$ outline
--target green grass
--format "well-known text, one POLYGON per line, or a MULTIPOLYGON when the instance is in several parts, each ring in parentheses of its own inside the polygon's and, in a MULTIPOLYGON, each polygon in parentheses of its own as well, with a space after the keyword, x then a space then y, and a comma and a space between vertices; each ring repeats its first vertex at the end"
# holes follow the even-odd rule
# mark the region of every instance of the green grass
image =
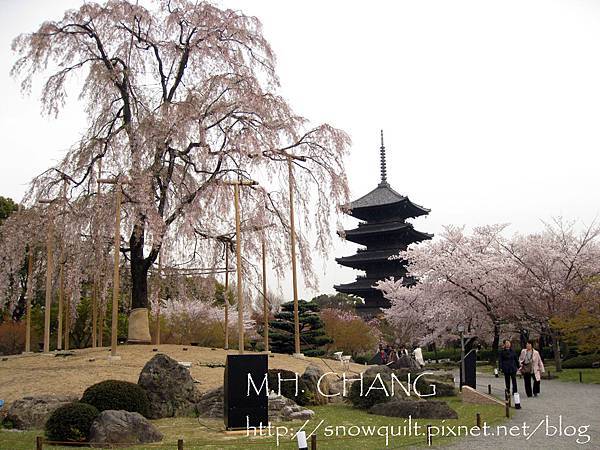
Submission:
MULTIPOLYGON (((579 383, 579 372, 582 372, 582 379, 583 383, 590 384, 600 384, 600 369, 585 368, 579 369, 564 369, 560 372, 556 372, 554 365, 553 364, 551 368, 550 368, 552 375, 557 375, 559 381, 570 382, 575 382, 579 383)), ((545 370, 548 371, 548 368, 545 370)))
MULTIPOLYGON (((275 437, 249 438, 244 435, 227 435, 222 432, 223 424, 222 420, 183 418, 154 420, 153 422, 165 436, 162 443, 156 444, 128 447, 135 450, 174 449, 178 438, 184 438, 185 449, 205 448, 210 449, 257 449, 276 448, 275 437)), ((324 421, 317 433, 319 443, 323 445, 319 448, 336 449, 366 449, 385 448, 385 438, 377 436, 339 437, 326 437, 323 433, 329 425, 334 433, 336 426, 366 426, 376 427, 387 426, 394 427, 406 425, 406 419, 371 415, 346 405, 336 404, 314 408, 316 415, 304 428, 308 435, 322 420, 324 421)), ((443 399, 459 414, 459 419, 445 421, 424 419, 415 421, 424 428, 427 424, 452 426, 458 425, 475 426, 476 413, 480 413, 483 421, 489 424, 496 424, 504 421, 504 411, 502 407, 494 405, 482 405, 464 404, 456 397, 443 399)), ((35 437, 44 434, 40 431, 22 432, 0 430, 0 449, 23 450, 30 450, 35 447, 35 437)), ((425 446, 425 436, 400 437, 390 437, 390 448, 395 448, 419 445, 425 446)), ((297 444, 288 436, 281 439, 279 449, 297 449, 297 444)), ((303 422, 285 422, 278 425, 287 427, 292 434, 302 426, 303 422)), ((436 437, 433 444, 448 443, 448 438, 436 437)), ((47 446, 55 450, 68 450, 74 447, 47 446)))
MULTIPOLYGON (((582 372, 582 380, 584 384, 600 384, 600 369, 585 368, 577 369, 564 368, 561 372, 557 372, 554 363, 547 363, 545 367, 546 372, 551 372, 552 376, 556 376, 558 381, 567 382, 575 382, 579 383, 579 372, 582 372)), ((493 373, 493 367, 489 365, 478 366, 476 370, 485 373, 493 373)))

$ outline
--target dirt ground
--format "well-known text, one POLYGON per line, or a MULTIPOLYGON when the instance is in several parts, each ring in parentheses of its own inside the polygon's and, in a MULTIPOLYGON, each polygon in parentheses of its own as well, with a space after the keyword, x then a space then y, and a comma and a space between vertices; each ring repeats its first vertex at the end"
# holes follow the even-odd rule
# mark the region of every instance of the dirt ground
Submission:
MULTIPOLYGON (((139 374, 146 362, 156 353, 151 350, 156 346, 148 345, 126 345, 118 347, 118 353, 122 359, 118 361, 108 361, 109 348, 75 350, 75 356, 61 357, 41 354, 21 355, 0 358, 0 400, 4 400, 6 404, 25 396, 45 394, 74 394, 81 395, 86 388, 93 384, 106 379, 116 379, 137 382, 139 374)), ((203 392, 223 384, 223 367, 207 367, 207 365, 224 364, 227 351, 220 349, 175 345, 160 345, 158 350, 181 362, 192 362, 191 373, 193 378, 199 381, 198 389, 203 392)), ((269 359, 269 368, 280 368, 302 373, 309 364, 316 364, 326 371, 343 372, 341 362, 327 359, 313 358, 297 359, 290 355, 274 354, 269 359)), ((362 372, 366 366, 351 364, 350 372, 362 372)), ((229 353, 236 354, 232 349, 229 353)))

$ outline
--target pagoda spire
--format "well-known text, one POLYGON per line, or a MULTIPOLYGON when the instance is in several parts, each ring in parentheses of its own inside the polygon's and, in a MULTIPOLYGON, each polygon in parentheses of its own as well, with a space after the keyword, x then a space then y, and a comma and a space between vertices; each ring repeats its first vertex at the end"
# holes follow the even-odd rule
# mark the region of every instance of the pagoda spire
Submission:
POLYGON ((384 145, 383 130, 381 130, 381 139, 380 156, 380 160, 381 180, 380 185, 387 185, 386 159, 385 147, 384 145))

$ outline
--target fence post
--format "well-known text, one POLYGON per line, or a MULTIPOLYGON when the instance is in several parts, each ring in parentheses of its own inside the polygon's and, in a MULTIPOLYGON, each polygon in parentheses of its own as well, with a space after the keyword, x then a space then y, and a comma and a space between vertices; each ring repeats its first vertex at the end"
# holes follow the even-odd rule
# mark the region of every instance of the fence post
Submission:
POLYGON ((488 394, 491 395, 492 393, 492 388, 491 384, 488 384, 488 394))
POLYGON ((36 450, 43 450, 43 437, 41 436, 37 436, 36 439, 36 450))
POLYGON ((510 418, 510 405, 508 399, 505 403, 505 412, 506 418, 510 418))
POLYGON ((579 371, 579 382, 582 383, 583 383, 582 376, 582 371, 579 371))
POLYGON ((318 435, 315 434, 311 435, 311 450, 317 450, 317 436, 318 435))
POLYGON ((426 427, 427 432, 426 433, 427 441, 427 445, 430 446, 432 445, 432 441, 431 430, 432 425, 428 424, 426 427))
POLYGON ((481 428, 481 415, 478 411, 478 413, 476 413, 476 426, 479 428, 481 428))
POLYGON ((177 449, 180 450, 184 450, 184 443, 183 439, 178 439, 177 444, 177 449))

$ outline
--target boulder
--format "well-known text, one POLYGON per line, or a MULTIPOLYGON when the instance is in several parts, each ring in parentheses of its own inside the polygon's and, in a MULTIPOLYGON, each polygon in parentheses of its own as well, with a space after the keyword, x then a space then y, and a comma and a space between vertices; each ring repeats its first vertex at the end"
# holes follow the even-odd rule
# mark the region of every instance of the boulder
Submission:
POLYGON ((431 393, 432 391, 431 385, 435 386, 436 397, 456 396, 457 392, 453 381, 446 381, 427 377, 425 376, 420 379, 421 383, 417 383, 420 391, 423 394, 431 393))
POLYGON ((329 402, 334 403, 340 402, 344 402, 348 395, 350 391, 351 386, 355 381, 346 379, 346 397, 344 397, 344 383, 342 378, 336 379, 330 380, 329 387, 329 395, 335 395, 336 396, 328 397, 329 402), (338 396, 334 394, 339 394, 338 396))
MULTIPOLYGON (((297 420, 308 420, 314 415, 314 411, 305 408, 297 404, 292 400, 281 395, 278 395, 273 392, 268 396, 268 415, 269 421, 274 422, 297 420)), ((219 419, 223 418, 224 408, 223 400, 224 390, 222 386, 209 391, 202 395, 200 400, 197 405, 198 410, 200 417, 215 418, 219 419)))
POLYGON ((329 402, 329 398, 320 393, 329 394, 330 387, 327 377, 323 377, 319 383, 319 379, 326 373, 322 369, 315 365, 310 364, 306 369, 301 378, 306 383, 306 387, 312 392, 311 404, 318 405, 324 405, 329 402), (317 386, 318 382, 319 386, 317 386))
POLYGON ((292 400, 286 397, 272 393, 268 397, 268 417, 270 422, 276 422, 296 420, 307 420, 313 417, 314 411, 305 408, 297 404, 292 400))
POLYGON ((223 418, 224 410, 224 388, 222 386, 208 391, 201 396, 199 401, 197 404, 197 409, 200 417, 213 418, 223 418))
POLYGON ((138 385, 145 389, 149 400, 149 418, 153 419, 182 416, 194 416, 197 411, 196 405, 199 401, 201 396, 188 369, 182 366, 175 360, 164 354, 158 354, 146 363, 139 376, 138 385))
POLYGON ((30 429, 43 429, 47 420, 54 411, 59 407, 78 400, 77 395, 42 395, 40 396, 30 396, 14 401, 8 410, 5 422, 9 424, 14 428, 23 430, 30 429))
POLYGON ((389 402, 379 403, 374 405, 369 409, 369 413, 374 414, 392 417, 397 417, 408 418, 409 416, 415 419, 454 419, 458 418, 457 412, 450 408, 446 402, 437 400, 430 400, 426 401, 422 400, 402 399, 395 398, 389 402))
POLYGON ((389 380, 391 375, 393 371, 389 366, 385 365, 377 365, 375 366, 369 366, 368 369, 363 372, 363 375, 365 378, 370 377, 374 377, 378 374, 381 374, 381 378, 384 380, 389 380))
POLYGON ((94 447, 112 447, 116 444, 141 444, 161 441, 163 436, 154 425, 139 413, 120 410, 105 410, 95 419, 90 428, 90 441, 94 447))
POLYGON ((389 367, 392 369, 399 369, 403 368, 413 370, 419 370, 422 368, 415 359, 410 356, 406 355, 400 355, 398 359, 390 364, 389 367))

